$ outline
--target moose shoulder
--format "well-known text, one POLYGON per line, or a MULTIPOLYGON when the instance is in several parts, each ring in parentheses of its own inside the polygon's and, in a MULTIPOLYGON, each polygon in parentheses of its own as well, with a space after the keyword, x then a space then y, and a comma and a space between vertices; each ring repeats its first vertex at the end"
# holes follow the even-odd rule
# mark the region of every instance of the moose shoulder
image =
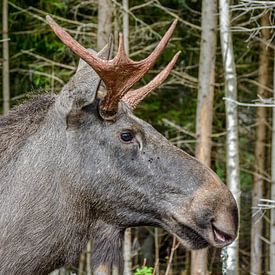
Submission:
POLYGON ((150 125, 134 116, 132 111, 143 98, 165 80, 176 61, 178 53, 171 61, 164 70, 145 86, 136 90, 129 90, 152 67, 168 42, 175 26, 174 22, 156 48, 148 58, 138 62, 131 61, 124 52, 122 35, 120 39, 118 53, 114 59, 108 61, 109 48, 105 48, 97 54, 84 48, 74 40, 48 16, 49 24, 62 41, 84 60, 73 77, 63 88, 60 95, 42 95, 12 111, 0 120, 0 231, 0 274, 45 274, 61 266, 75 264, 89 239, 93 238, 95 253, 93 257, 95 271, 102 263, 109 266, 120 263, 123 231, 128 227, 146 225, 158 226, 177 236, 184 245, 191 249, 199 249, 209 246, 222 247, 229 244, 236 238, 238 227, 238 212, 235 200, 227 188, 212 171, 197 160, 174 146, 150 125), (106 89, 104 96, 99 96, 100 79, 104 81, 106 89))

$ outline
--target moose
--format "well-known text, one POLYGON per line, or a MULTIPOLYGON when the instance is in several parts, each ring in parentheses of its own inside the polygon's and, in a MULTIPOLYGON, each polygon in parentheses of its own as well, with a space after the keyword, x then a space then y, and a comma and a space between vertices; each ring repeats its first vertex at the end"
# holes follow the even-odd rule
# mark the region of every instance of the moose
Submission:
POLYGON ((194 158, 173 145, 149 124, 133 115, 133 111, 146 95, 156 88, 166 79, 180 54, 178 52, 164 69, 148 84, 140 88, 131 89, 149 70, 165 48, 176 26, 176 21, 172 24, 152 53, 146 58, 140 61, 133 61, 125 54, 123 36, 120 35, 118 54, 110 60, 110 45, 104 48, 98 53, 83 47, 58 25, 51 17, 47 16, 47 20, 50 26, 63 43, 81 58, 77 71, 63 88, 59 95, 48 93, 38 95, 11 111, 0 119, 0 274, 47 274, 57 268, 77 264, 79 256, 91 239, 93 243, 93 252, 92 261, 95 274, 109 273, 115 265, 121 273, 123 233, 127 227, 146 225, 160 227, 177 237, 183 245, 190 249, 199 249, 211 246, 221 248, 233 242, 237 235, 238 227, 238 208, 231 193, 214 172, 194 158))

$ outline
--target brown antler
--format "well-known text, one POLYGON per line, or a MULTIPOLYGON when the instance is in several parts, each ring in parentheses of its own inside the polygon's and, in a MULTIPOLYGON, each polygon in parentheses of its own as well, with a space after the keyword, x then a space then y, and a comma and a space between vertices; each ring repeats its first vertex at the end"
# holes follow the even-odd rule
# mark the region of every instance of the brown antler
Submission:
POLYGON ((180 50, 173 58, 169 63, 154 79, 144 86, 140 88, 135 90, 131 90, 123 96, 122 100, 128 104, 132 109, 135 109, 140 102, 152 91, 162 84, 168 76, 173 68, 180 54, 180 50))
MULTIPOLYGON (((130 59, 125 53, 124 46, 123 35, 120 34, 118 53, 112 60, 103 60, 91 53, 76 41, 65 31, 48 15, 46 19, 53 30, 60 39, 66 45, 76 54, 89 64, 98 74, 104 82, 107 90, 107 94, 101 104, 100 109, 101 115, 106 119, 110 119, 116 114, 119 101, 129 90, 133 85, 143 77, 154 64, 159 56, 165 48, 176 26, 177 20, 174 21, 157 46, 151 54, 146 58, 140 61, 136 62, 130 59)), ((130 106, 134 107, 152 90, 161 84, 169 74, 178 57, 179 53, 178 52, 167 66, 157 77, 144 87, 133 91, 130 91, 128 96, 124 97, 124 101, 128 103, 130 106)))

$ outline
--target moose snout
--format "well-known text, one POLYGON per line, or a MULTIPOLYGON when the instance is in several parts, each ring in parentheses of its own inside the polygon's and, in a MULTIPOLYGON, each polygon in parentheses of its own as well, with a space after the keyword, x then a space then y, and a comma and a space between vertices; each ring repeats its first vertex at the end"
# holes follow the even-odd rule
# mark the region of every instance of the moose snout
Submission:
POLYGON ((216 243, 225 244, 233 242, 236 238, 238 233, 238 210, 236 204, 233 204, 235 205, 224 207, 223 205, 218 209, 216 210, 215 217, 212 221, 212 226, 214 239, 216 243))
POLYGON ((191 249, 201 249, 210 246, 221 248, 230 244, 237 238, 239 223, 239 216, 236 202, 233 196, 226 186, 220 182, 213 184, 204 184, 196 191, 190 199, 189 203, 184 203, 181 208, 173 213, 173 219, 175 223, 171 232, 177 235, 180 241, 187 247, 191 249))
POLYGON ((235 200, 233 196, 226 186, 222 183, 219 183, 211 186, 211 190, 209 190, 209 186, 198 191, 192 202, 191 208, 193 213, 193 221, 198 229, 198 232, 202 232, 203 237, 208 241, 210 245, 217 247, 223 247, 233 242, 236 238, 238 233, 239 223, 239 218, 237 205, 235 200))
POLYGON ((232 211, 229 209, 222 209, 222 211, 221 212, 219 208, 219 212, 211 222, 211 227, 210 236, 209 238, 212 242, 214 246, 218 247, 222 247, 228 245, 234 241, 236 239, 238 231, 238 212, 234 210, 232 211))

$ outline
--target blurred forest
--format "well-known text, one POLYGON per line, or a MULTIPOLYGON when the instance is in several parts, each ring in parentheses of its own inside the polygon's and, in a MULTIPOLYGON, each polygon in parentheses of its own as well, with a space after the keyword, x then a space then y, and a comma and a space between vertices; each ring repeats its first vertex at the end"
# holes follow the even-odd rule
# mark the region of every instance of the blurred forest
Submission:
MULTIPOLYGON (((159 89, 147 98, 136 110, 136 115, 150 123, 167 137, 174 144, 190 154, 195 155, 203 161, 198 152, 198 140, 203 134, 204 120, 210 113, 210 131, 209 164, 224 182, 228 183, 227 157, 229 153, 226 145, 228 132, 226 102, 230 102, 237 114, 238 161, 236 170, 239 174, 240 200, 241 226, 234 260, 238 263, 233 271, 227 272, 229 252, 211 248, 203 256, 207 261, 200 270, 194 266, 197 255, 193 255, 163 230, 148 227, 131 229, 130 268, 134 274, 206 274, 206 269, 212 274, 274 274, 275 256, 271 254, 274 235, 272 212, 274 195, 274 173, 271 168, 275 165, 272 138, 275 133, 272 116, 273 97, 274 60, 274 35, 275 1, 231 1, 229 8, 231 18, 229 26, 231 30, 237 92, 236 98, 230 98, 226 91, 226 73, 220 39, 219 8, 224 1, 204 1, 204 9, 210 9, 213 3, 215 9, 210 17, 215 18, 219 25, 211 31, 215 37, 209 51, 214 54, 214 67, 207 67, 209 72, 205 74, 200 68, 203 57, 200 53, 203 45, 202 32, 204 15, 202 1, 198 0, 107 0, 35 0, 2 0, 3 36, 0 45, 3 55, 0 61, 3 77, 0 81, 1 90, 0 101, 0 112, 4 112, 4 101, 11 107, 20 104, 35 94, 47 92, 59 93, 62 87, 74 72, 79 59, 61 43, 44 20, 48 13, 77 40, 85 47, 98 50, 99 41, 98 32, 100 18, 99 7, 103 2, 107 4, 111 25, 107 26, 113 35, 116 52, 119 32, 129 32, 129 54, 132 59, 139 60, 145 57, 150 53, 174 19, 178 18, 178 25, 167 48, 151 71, 141 80, 140 85, 148 82, 168 63, 177 51, 181 51, 180 57, 170 76, 159 89), (209 93, 201 85, 200 80, 209 73, 214 79, 210 82, 209 93), (198 109, 204 97, 209 98, 206 103, 207 107, 198 109), (8 46, 9 68, 4 52, 8 46), (8 26, 5 31, 4 19, 7 14, 8 26), (198 90, 204 90, 205 94, 201 99, 198 90), (8 73, 9 78, 8 85, 4 77, 8 73), (211 102, 211 88, 215 94, 211 102), (5 16, 5 5, 9 7, 5 16), (199 113, 203 119, 198 119, 199 113)), ((91 274, 89 270, 89 248, 82 256, 79 267, 74 267, 70 270, 61 269, 53 274, 91 274)))

